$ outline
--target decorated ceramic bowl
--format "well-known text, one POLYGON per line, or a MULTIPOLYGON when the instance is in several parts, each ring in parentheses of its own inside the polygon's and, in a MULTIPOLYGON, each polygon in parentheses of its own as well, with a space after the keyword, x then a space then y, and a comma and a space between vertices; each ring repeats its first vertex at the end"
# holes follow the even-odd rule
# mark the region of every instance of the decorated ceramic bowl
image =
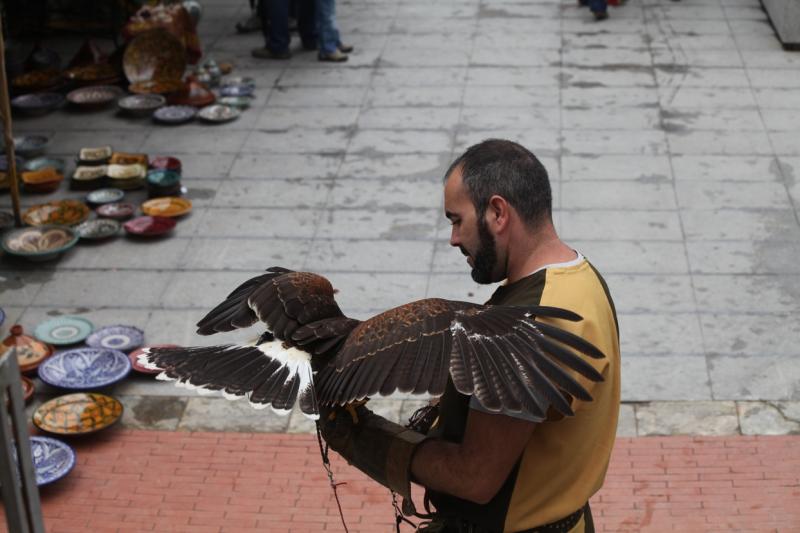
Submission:
POLYGON ((121 225, 117 220, 106 218, 99 218, 86 221, 74 227, 80 238, 88 240, 99 240, 109 238, 118 235, 121 225))
POLYGON ((109 163, 111 164, 124 165, 131 165, 138 164, 147 167, 148 163, 148 154, 140 153, 114 152, 111 156, 109 163))
POLYGON ((109 203, 107 204, 101 205, 96 209, 97 214, 101 217, 117 220, 125 220, 133 216, 136 209, 134 205, 129 203, 109 203))
POLYGON ((249 77, 233 76, 235 77, 225 77, 221 82, 221 87, 236 86, 249 86, 255 88, 255 81, 253 78, 249 77))
POLYGON ((30 436, 31 454, 37 486, 42 486, 56 481, 66 476, 74 467, 76 463, 76 454, 72 447, 61 441, 53 438, 40 436, 30 436))
POLYGON ((14 138, 15 149, 18 154, 24 157, 34 157, 42 154, 49 143, 49 139, 47 137, 40 135, 29 135, 25 136, 14 138))
POLYGON ((99 393, 78 392, 57 397, 43 404, 35 410, 32 419, 33 423, 40 429, 49 433, 64 435, 82 435, 96 432, 111 426, 123 415, 123 405, 115 398, 99 393))
POLYGON ((113 151, 112 146, 102 146, 98 147, 85 147, 80 149, 79 156, 79 164, 84 165, 100 165, 108 163, 113 151))
POLYGON ((167 156, 159 156, 151 159, 149 167, 153 169, 164 170, 169 170, 174 172, 181 173, 182 167, 182 163, 178 158, 167 156))
POLYGON ((71 228, 66 226, 49 225, 31 228, 22 228, 10 231, 2 236, 2 248, 7 253, 33 260, 48 260, 56 258, 61 253, 74 246, 78 239, 78 234, 71 228))
POLYGON ((153 113, 153 118, 160 123, 169 124, 180 124, 192 121, 196 114, 196 110, 193 106, 178 105, 176 106, 165 106, 158 109, 153 113))
POLYGON ((118 350, 103 348, 77 348, 57 353, 44 361, 38 366, 38 376, 46 383, 55 387, 77 390, 94 389, 109 386, 122 380, 130 373, 131 366, 127 355, 118 350))
POLYGON ((20 376, 24 402, 27 403, 32 397, 35 392, 35 385, 33 381, 29 378, 25 376, 20 376))
POLYGON ((218 102, 219 104, 228 106, 240 109, 245 109, 249 107, 253 101, 253 97, 249 96, 227 96, 219 99, 218 102))
POLYGON ((173 80, 150 80, 132 83, 128 88, 130 92, 137 94, 169 94, 181 91, 184 87, 184 83, 179 79, 173 80))
POLYGON ((53 225, 53 224, 69 226, 78 224, 88 218, 90 211, 86 204, 77 200, 66 199, 53 201, 46 204, 40 204, 32 207, 25 211, 23 215, 23 220, 28 224, 32 226, 53 225))
POLYGON ((14 110, 31 116, 38 115, 44 115, 58 108, 65 102, 65 98, 62 94, 53 92, 44 92, 40 93, 33 93, 18 96, 11 100, 11 105, 14 110))
POLYGON ((110 85, 104 86, 89 86, 76 89, 67 94, 67 99, 71 104, 83 107, 100 107, 108 105, 120 98, 124 93, 119 87, 110 85))
POLYGON ((163 188, 173 187, 180 184, 181 177, 180 173, 169 170, 164 170, 156 169, 148 172, 147 177, 148 185, 163 188))
POLYGON ((126 113, 137 116, 149 116, 157 109, 166 104, 166 98, 158 94, 136 94, 120 98, 117 103, 119 108, 126 113))
POLYGON ((145 165, 137 164, 130 164, 126 165, 118 164, 109 164, 107 168, 106 174, 109 178, 122 180, 131 179, 142 179, 146 177, 147 170, 145 165))
POLYGON ((254 86, 250 85, 229 85, 221 88, 220 91, 220 95, 224 97, 233 96, 252 96, 254 92, 254 86))
POLYGON ((211 105, 201 109, 197 115, 199 118, 207 122, 214 123, 222 123, 231 121, 236 119, 241 115, 240 109, 224 105, 211 105))
POLYGON ((107 170, 107 165, 97 165, 95 166, 77 166, 71 179, 79 181, 90 181, 102 179, 106 176, 107 170))
POLYGON ((86 199, 89 203, 97 205, 118 202, 123 198, 125 194, 122 190, 114 188, 104 188, 93 191, 86 196, 86 199))
POLYGON ((71 81, 81 84, 98 85, 104 82, 108 85, 118 81, 121 77, 120 72, 112 65, 108 63, 93 63, 91 64, 78 66, 69 69, 64 72, 65 77, 71 81))
POLYGON ((147 215, 161 217, 176 217, 184 215, 191 211, 192 205, 191 201, 187 199, 178 197, 162 197, 158 198, 154 198, 143 203, 141 207, 142 211, 147 215))
POLYGON ((145 216, 139 216, 125 223, 123 227, 128 234, 141 237, 154 237, 163 235, 169 232, 176 226, 176 222, 173 218, 145 216))
POLYGON ((39 170, 22 172, 22 178, 23 186, 26 192, 42 193, 51 192, 57 189, 65 177, 53 167, 46 167, 39 170))
POLYGON ((92 333, 86 340, 87 345, 94 348, 104 348, 128 352, 141 346, 144 342, 144 334, 142 330, 131 326, 115 325, 101 328, 92 333))
POLYGON ((88 320, 84 318, 75 316, 62 316, 46 320, 38 325, 34 331, 34 336, 41 341, 51 344, 61 346, 75 344, 82 341, 91 334, 94 329, 94 325, 88 320))
POLYGON ((57 69, 44 69, 42 70, 35 70, 15 77, 12 81, 12 87, 18 91, 27 92, 50 90, 56 88, 63 83, 63 79, 60 73, 57 69))
POLYGON ((63 159, 43 157, 36 157, 38 158, 31 159, 25 162, 22 166, 22 171, 36 171, 48 168, 53 168, 58 172, 63 174, 65 167, 65 163, 63 159))

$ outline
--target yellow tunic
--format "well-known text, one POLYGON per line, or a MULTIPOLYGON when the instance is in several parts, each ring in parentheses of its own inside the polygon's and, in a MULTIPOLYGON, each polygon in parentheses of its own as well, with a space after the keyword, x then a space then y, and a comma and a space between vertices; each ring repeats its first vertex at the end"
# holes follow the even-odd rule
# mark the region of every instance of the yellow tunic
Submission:
MULTIPOLYGON (((439 511, 472 521, 488 531, 522 531, 559 520, 581 508, 603 483, 615 437, 620 399, 620 361, 618 331, 614 307, 603 279, 586 259, 538 271, 512 284, 499 287, 488 303, 510 305, 541 305, 562 307, 574 311, 584 318, 579 322, 551 320, 553 324, 579 335, 599 348, 607 356, 600 360, 583 357, 605 377, 602 383, 594 383, 573 372, 574 376, 594 398, 590 403, 573 400, 574 417, 560 418, 554 413, 546 421, 538 424, 518 463, 495 498, 483 506, 431 491, 429 495, 439 511)), ((456 442, 462 440, 468 414, 469 397, 461 395, 449 386, 441 402, 440 423, 433 433, 456 442)), ((572 531, 583 532, 582 519, 572 531)))

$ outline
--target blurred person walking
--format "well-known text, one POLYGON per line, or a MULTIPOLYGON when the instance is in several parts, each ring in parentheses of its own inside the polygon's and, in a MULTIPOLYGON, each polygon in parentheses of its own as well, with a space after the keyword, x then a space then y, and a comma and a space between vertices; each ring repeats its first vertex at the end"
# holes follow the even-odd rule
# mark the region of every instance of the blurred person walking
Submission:
MULTIPOLYGON (((260 0, 259 5, 263 31, 265 39, 265 47, 253 49, 251 53, 255 58, 285 60, 291 58, 290 46, 289 17, 289 0, 260 0)), ((313 50, 317 48, 317 24, 315 14, 315 0, 297 0, 297 23, 303 49, 308 50, 313 50)))
POLYGON ((343 62, 348 60, 348 53, 352 52, 353 46, 346 45, 342 44, 336 23, 335 4, 335 0, 316 0, 315 4, 319 36, 319 49, 318 58, 320 61, 343 62))

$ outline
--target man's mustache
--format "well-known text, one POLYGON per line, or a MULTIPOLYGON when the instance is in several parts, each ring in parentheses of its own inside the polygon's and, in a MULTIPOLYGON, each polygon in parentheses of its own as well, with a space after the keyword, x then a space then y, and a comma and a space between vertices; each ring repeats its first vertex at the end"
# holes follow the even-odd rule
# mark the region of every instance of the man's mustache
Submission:
POLYGON ((459 248, 461 252, 463 255, 468 257, 470 255, 467 251, 463 246, 459 246, 459 248))

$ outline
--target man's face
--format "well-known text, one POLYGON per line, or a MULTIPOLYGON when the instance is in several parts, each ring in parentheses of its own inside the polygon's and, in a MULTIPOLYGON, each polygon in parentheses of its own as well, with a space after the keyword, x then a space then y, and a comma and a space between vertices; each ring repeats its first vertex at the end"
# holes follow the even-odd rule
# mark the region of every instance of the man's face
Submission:
POLYGON ((479 217, 463 183, 461 169, 455 169, 447 180, 445 187, 445 215, 450 220, 452 225, 450 242, 451 246, 458 247, 467 258, 468 263, 472 269, 471 274, 474 281, 481 284, 486 284, 501 280, 504 276, 497 273, 497 248, 495 239, 488 227, 484 216, 479 217))

